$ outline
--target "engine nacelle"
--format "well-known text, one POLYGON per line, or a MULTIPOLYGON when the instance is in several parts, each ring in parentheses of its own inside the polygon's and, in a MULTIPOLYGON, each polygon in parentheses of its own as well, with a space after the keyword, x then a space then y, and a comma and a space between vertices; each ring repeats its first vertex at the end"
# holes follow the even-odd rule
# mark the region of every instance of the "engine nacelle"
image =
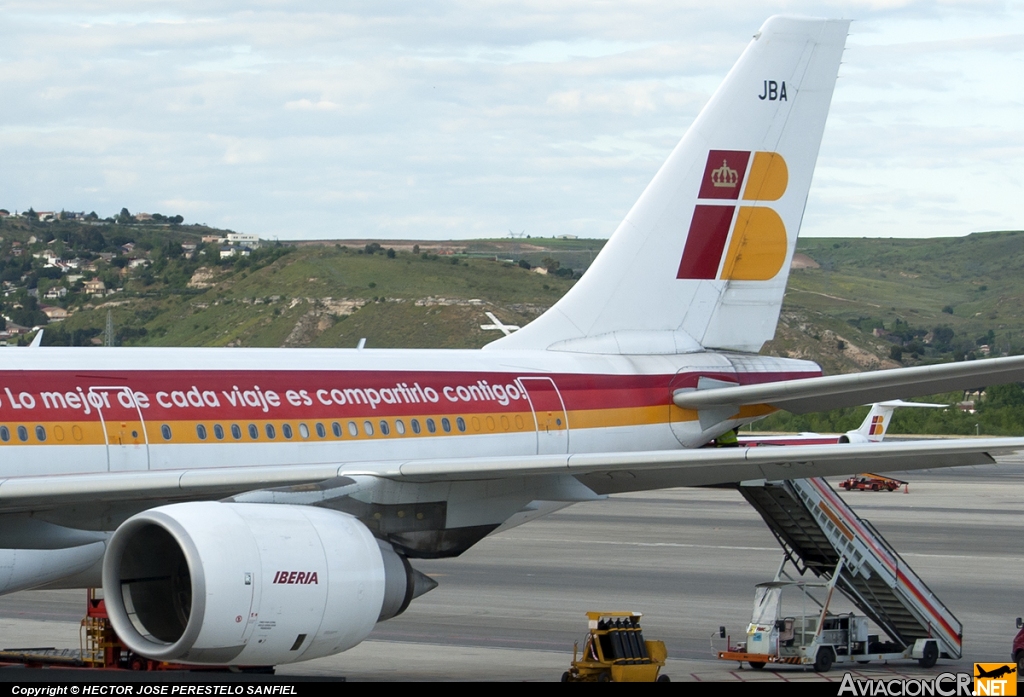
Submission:
POLYGON ((873 442, 867 437, 855 430, 853 431, 849 431, 839 437, 838 443, 842 444, 847 443, 866 443, 873 442))
POLYGON ((161 506, 134 516, 121 525, 110 539, 103 566, 103 588, 110 620, 122 641, 134 652, 157 660, 204 664, 273 665, 326 656, 354 647, 370 633, 376 622, 402 612, 412 598, 437 585, 414 570, 388 545, 379 542, 363 524, 348 514, 314 507, 264 504, 199 502, 161 506))

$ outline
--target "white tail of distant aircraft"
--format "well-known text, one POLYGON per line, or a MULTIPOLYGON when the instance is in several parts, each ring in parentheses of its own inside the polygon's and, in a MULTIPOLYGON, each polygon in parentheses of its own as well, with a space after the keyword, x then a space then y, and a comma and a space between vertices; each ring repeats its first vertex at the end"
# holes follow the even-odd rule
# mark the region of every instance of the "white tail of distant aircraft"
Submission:
POLYGON ((848 25, 845 21, 769 19, 581 281, 548 314, 483 350, 75 349, 42 347, 5 353, 0 384, 0 593, 35 587, 85 587, 102 582, 111 623, 130 650, 155 659, 205 664, 266 665, 310 659, 346 650, 434 585, 409 560, 457 556, 488 535, 571 504, 625 491, 986 463, 996 454, 1024 447, 1024 438, 701 450, 714 437, 780 408, 807 411, 1024 379, 1024 358, 1015 358, 827 377, 811 362, 755 354, 774 329, 848 25))
POLYGON ((950 405, 893 400, 872 404, 868 413, 858 428, 839 434, 802 433, 794 435, 752 435, 738 437, 740 445, 754 447, 765 445, 820 445, 840 443, 878 443, 884 439, 893 414, 896 408, 904 407, 933 408, 944 408, 950 405))
POLYGON ((879 402, 874 404, 858 429, 848 432, 841 437, 840 442, 881 442, 885 437, 895 409, 900 408, 947 408, 949 404, 941 404, 917 402, 911 402, 899 400, 892 400, 885 402, 879 402))

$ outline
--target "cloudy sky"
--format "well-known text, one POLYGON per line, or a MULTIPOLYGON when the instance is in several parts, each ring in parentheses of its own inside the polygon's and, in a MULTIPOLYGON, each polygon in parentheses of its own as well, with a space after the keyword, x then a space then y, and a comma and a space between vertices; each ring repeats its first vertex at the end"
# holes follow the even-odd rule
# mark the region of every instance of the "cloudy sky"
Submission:
POLYGON ((157 212, 272 238, 455 238, 525 234, 608 237, 767 16, 782 13, 854 18, 801 234, 808 236, 936 236, 1024 226, 1024 2, 873 0, 857 2, 698 2, 689 0, 462 2, 350 2, 47 0, 0 2, 0 206, 9 209, 157 212))

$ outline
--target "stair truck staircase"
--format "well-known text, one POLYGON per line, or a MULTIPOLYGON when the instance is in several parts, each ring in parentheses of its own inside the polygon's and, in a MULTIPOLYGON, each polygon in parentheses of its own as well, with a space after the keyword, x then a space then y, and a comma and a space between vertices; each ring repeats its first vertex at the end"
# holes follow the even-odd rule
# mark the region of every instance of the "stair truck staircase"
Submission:
POLYGON ((836 585, 858 608, 894 640, 908 647, 920 638, 935 638, 943 658, 960 659, 962 652, 962 625, 869 522, 858 517, 823 478, 741 484, 738 489, 765 521, 781 545, 787 558, 801 574, 810 571, 820 577, 831 579, 841 558, 846 559, 836 585))

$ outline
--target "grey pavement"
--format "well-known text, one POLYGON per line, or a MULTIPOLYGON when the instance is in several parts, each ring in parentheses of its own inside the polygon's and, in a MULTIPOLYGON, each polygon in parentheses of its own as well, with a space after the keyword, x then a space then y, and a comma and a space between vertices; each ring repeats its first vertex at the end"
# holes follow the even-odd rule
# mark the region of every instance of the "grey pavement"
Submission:
MULTIPOLYGON (((423 681, 438 680, 556 681, 569 664, 574 642, 585 635, 587 610, 630 610, 643 612, 645 636, 667 642, 670 659, 666 671, 675 681, 841 680, 840 666, 825 676, 793 667, 754 671, 714 659, 711 638, 721 624, 736 638, 749 620, 754 584, 771 579, 781 559, 781 550, 765 525, 738 493, 727 489, 676 489, 610 497, 604 501, 576 505, 548 517, 485 540, 458 559, 416 561, 413 565, 439 581, 440 587, 414 602, 404 615, 379 625, 364 644, 337 656, 278 668, 279 675, 344 676, 351 680, 423 681)), ((972 662, 1008 661, 1016 616, 1024 614, 1021 531, 1024 520, 1024 463, 1019 459, 996 466, 915 472, 898 476, 910 482, 909 493, 855 492, 842 494, 860 515, 871 521, 965 626, 965 658, 925 671, 912 662, 858 666, 858 673, 871 677, 932 676, 944 670, 970 671, 972 662)), ((31 591, 0 598, 0 637, 4 646, 78 647, 78 622, 84 611, 84 591, 31 591)))

